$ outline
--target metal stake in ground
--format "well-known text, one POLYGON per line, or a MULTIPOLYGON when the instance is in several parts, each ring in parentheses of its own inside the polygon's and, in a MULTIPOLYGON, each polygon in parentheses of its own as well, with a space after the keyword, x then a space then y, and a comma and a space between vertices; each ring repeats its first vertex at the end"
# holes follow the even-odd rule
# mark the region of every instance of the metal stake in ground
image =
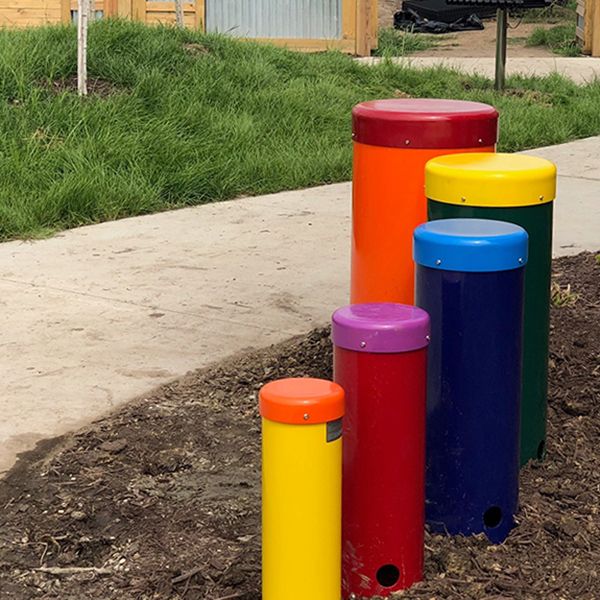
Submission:
POLYGON ((177 27, 182 28, 184 27, 184 17, 183 0, 175 0, 176 23, 177 27))
POLYGON ((447 4, 478 6, 484 6, 487 10, 497 5, 497 25, 496 48, 495 83, 495 90, 502 91, 505 86, 505 73, 507 49, 508 8, 516 8, 520 10, 538 8, 542 8, 550 5, 552 0, 446 0, 447 4))
POLYGON ((495 88, 498 92, 504 90, 505 86, 505 75, 507 52, 508 13, 506 8, 499 8, 497 11, 497 25, 496 48, 495 77, 495 88))
POLYGON ((87 45, 88 23, 90 4, 90 0, 79 0, 78 5, 77 34, 78 38, 77 53, 77 70, 78 92, 80 96, 86 96, 88 92, 87 89, 87 45))

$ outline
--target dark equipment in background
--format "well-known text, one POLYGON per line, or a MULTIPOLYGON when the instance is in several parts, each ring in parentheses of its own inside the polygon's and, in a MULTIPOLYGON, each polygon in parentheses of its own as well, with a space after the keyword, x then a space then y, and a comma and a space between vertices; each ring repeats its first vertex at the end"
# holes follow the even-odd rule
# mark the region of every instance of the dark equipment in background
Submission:
MULTIPOLYGON (((519 11, 529 9, 544 8, 552 5, 552 0, 404 0, 403 5, 403 11, 396 13, 394 20, 403 18, 401 13, 405 13, 409 10, 413 11, 426 20, 435 21, 452 24, 473 14, 480 18, 489 17, 496 13, 497 19, 495 89, 501 91, 505 86, 505 77, 507 46, 508 10, 519 11)), ((447 31, 456 31, 460 30, 457 22, 457 29, 447 31)), ((429 31, 433 33, 439 33, 443 31, 429 31)), ((422 31, 414 27, 413 31, 422 31)))
POLYGON ((548 6, 552 3, 551 0, 446 0, 447 4, 456 5, 464 5, 488 7, 492 7, 496 9, 503 7, 510 9, 520 9, 543 8, 548 6))
POLYGON ((479 5, 475 10, 471 7, 467 6, 452 5, 445 0, 405 0, 402 4, 402 12, 409 11, 413 11, 419 15, 419 17, 432 21, 436 21, 449 24, 474 14, 481 18, 493 17, 496 13, 496 7, 487 8, 479 5))

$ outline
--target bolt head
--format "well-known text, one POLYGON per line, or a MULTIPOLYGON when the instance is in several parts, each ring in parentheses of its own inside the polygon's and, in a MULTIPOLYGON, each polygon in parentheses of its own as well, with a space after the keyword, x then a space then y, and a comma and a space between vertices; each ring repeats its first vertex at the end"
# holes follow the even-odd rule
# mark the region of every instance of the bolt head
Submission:
POLYGON ((465 203, 466 201, 466 197, 461 197, 461 202, 465 203))
POLYGON ((363 348, 365 348, 367 344, 366 343, 365 341, 361 341, 360 343, 360 347, 363 348))
POLYGON ((410 145, 410 140, 406 139, 408 140, 405 140, 405 145, 410 145))
POLYGON ((310 415, 307 413, 306 412, 303 416, 303 419, 306 421, 310 419, 310 415))
POLYGON ((442 264, 442 260, 440 259, 436 259, 435 264, 438 266, 442 264))

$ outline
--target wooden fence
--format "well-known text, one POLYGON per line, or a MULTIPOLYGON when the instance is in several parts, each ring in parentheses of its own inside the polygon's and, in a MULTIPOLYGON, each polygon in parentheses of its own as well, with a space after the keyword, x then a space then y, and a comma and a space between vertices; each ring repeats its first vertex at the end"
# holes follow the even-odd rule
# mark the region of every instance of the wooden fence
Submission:
MULTIPOLYGON (((369 55, 377 43, 377 0, 341 0, 341 36, 332 39, 288 38, 278 37, 255 39, 304 51, 319 51, 329 49, 338 49, 345 52, 362 56, 369 55)), ((77 0, 0 0, 0 26, 9 27, 24 27, 63 22, 71 22, 77 7, 77 0)), ((97 15, 104 17, 116 17, 136 20, 151 24, 163 23, 175 24, 175 3, 166 1, 128 0, 95 0, 94 7, 97 15)), ((186 26, 204 31, 206 22, 206 2, 212 0, 195 0, 184 4, 184 21, 186 26)))
POLYGON ((577 5, 577 24, 576 33, 583 52, 594 57, 600 57, 600 0, 578 0, 577 5))

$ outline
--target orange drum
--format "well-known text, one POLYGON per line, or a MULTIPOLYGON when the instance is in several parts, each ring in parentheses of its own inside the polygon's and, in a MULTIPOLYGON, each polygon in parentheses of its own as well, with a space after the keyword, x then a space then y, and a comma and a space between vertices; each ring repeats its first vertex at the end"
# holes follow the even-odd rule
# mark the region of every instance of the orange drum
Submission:
POLYGON ((357 105, 353 110, 353 138, 354 144, 351 303, 386 302, 414 304, 414 266, 412 256, 412 241, 414 228, 427 220, 427 203, 424 191, 424 176, 426 163, 437 156, 461 152, 495 151, 498 130, 498 113, 493 107, 480 103, 450 100, 426 99, 391 99, 365 102, 357 105))

